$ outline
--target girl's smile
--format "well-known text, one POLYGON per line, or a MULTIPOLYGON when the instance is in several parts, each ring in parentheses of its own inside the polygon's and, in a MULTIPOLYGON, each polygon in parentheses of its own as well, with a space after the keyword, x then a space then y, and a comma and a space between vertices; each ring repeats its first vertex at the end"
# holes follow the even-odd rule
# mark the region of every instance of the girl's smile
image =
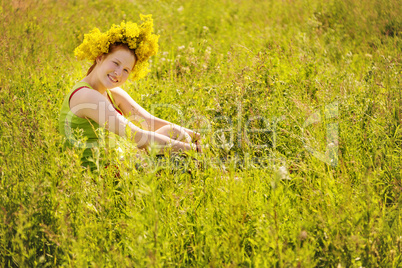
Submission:
POLYGON ((114 77, 108 74, 109 79, 114 83, 117 83, 119 81, 115 78, 112 78, 114 77))

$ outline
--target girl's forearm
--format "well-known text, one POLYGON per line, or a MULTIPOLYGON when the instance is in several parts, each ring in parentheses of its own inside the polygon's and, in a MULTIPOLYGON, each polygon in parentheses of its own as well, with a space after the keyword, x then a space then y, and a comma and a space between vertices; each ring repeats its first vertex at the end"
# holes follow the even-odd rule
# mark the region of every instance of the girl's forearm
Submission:
POLYGON ((195 141, 200 139, 200 134, 189 129, 178 125, 159 118, 155 117, 151 119, 150 127, 149 130, 154 131, 156 131, 161 128, 167 125, 173 126, 172 127, 172 128, 176 127, 177 128, 181 128, 195 141))

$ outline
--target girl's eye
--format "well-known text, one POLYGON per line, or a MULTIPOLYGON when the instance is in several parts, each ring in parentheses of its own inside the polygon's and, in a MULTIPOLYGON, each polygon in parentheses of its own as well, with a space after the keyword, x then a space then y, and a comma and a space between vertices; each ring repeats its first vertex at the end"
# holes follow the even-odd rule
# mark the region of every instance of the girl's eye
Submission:
POLYGON ((127 73, 128 73, 130 72, 126 69, 123 70, 127 73))
POLYGON ((118 65, 118 63, 116 62, 112 62, 116 65, 118 65))

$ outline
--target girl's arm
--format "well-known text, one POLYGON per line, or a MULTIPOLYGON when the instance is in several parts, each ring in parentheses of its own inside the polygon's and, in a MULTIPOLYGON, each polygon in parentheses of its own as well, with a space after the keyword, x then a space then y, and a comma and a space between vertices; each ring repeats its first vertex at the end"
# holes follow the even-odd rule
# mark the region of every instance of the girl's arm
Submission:
POLYGON ((101 126, 103 126, 108 130, 120 136, 126 136, 126 128, 131 132, 130 138, 136 143, 139 148, 147 148, 153 143, 157 145, 160 153, 164 153, 166 151, 172 151, 176 152, 181 150, 184 151, 195 150, 195 146, 191 144, 178 141, 161 134, 139 128, 118 113, 110 102, 101 94, 95 90, 87 88, 83 88, 73 95, 70 101, 70 108, 73 113, 79 117, 92 119, 101 126))
POLYGON ((143 129, 151 131, 156 131, 166 126, 170 126, 172 132, 184 132, 188 134, 192 139, 194 141, 200 140, 200 134, 191 130, 159 118, 152 115, 132 99, 130 95, 121 88, 117 87, 110 90, 112 92, 114 100, 125 116, 129 117, 131 120, 136 121, 140 123, 143 129))

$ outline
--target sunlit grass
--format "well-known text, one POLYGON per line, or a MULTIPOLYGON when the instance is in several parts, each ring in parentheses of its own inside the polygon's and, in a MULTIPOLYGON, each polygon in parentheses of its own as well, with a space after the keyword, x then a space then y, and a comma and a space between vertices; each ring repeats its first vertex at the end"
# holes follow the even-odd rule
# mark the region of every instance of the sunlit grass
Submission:
POLYGON ((402 140, 401 119, 401 54, 402 8, 397 0, 289 1, 33 1, 26 1, 3 1, 0 8, 0 60, 0 265, 5 266, 119 266, 306 267, 399 267, 402 261, 401 170, 402 140), (80 168, 80 150, 63 150, 61 138, 57 130, 59 110, 64 96, 84 74, 90 63, 75 61, 72 50, 82 41, 84 34, 94 27, 105 29, 124 20, 138 21, 140 13, 153 15, 156 33, 160 35, 160 52, 152 59, 150 76, 137 82, 128 82, 124 87, 142 106, 157 116, 203 132, 205 148, 202 156, 159 159, 151 155, 139 160, 135 146, 122 141, 127 155, 122 162, 111 155, 108 160, 120 166, 120 178, 110 169, 90 173, 80 168), (335 126, 337 139, 328 139, 328 129, 335 126), (336 163, 322 161, 334 159, 332 152, 337 154, 336 163))

